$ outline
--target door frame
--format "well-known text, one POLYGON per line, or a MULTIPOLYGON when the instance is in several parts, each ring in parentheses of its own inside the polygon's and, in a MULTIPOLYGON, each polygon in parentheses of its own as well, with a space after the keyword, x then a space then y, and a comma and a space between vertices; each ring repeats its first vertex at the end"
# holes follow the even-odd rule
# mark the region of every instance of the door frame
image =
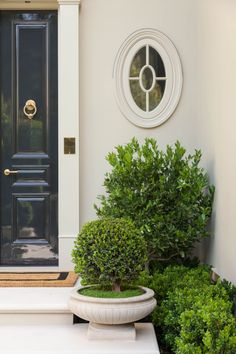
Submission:
POLYGON ((71 252, 76 235, 79 231, 79 10, 80 0, 32 0, 28 3, 23 0, 0 0, 0 10, 58 10, 58 221, 59 263, 58 267, 0 267, 0 271, 22 271, 22 269, 29 271, 39 271, 56 270, 67 271, 73 269, 71 261, 71 252), (75 154, 64 154, 64 137, 71 137, 75 138, 75 154))

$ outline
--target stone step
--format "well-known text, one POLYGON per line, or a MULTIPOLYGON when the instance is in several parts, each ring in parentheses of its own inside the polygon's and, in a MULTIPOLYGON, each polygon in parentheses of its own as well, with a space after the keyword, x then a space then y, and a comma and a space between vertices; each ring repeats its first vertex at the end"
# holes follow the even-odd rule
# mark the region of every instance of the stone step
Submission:
POLYGON ((88 340, 87 333, 88 324, 64 325, 21 325, 17 326, 9 325, 0 325, 0 332, 1 354, 160 354, 154 330, 151 323, 135 323, 137 333, 136 340, 132 341, 122 340, 88 340))
POLYGON ((24 325, 43 324, 49 325, 50 324, 73 324, 73 315, 70 311, 67 305, 71 290, 74 288, 66 288, 0 288, 0 325, 16 325, 20 324, 24 325))

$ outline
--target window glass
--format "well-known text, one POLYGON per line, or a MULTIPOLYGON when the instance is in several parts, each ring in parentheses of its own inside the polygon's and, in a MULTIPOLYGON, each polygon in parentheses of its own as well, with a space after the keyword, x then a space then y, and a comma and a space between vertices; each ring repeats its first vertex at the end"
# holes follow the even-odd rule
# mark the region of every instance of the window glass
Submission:
POLYGON ((150 46, 149 49, 149 57, 150 65, 154 68, 157 77, 164 77, 166 76, 164 64, 162 59, 160 55, 154 48, 150 46))
POLYGON ((161 101, 164 93, 165 85, 165 81, 156 81, 156 83, 153 89, 150 93, 149 98, 149 111, 151 111, 155 109, 161 101))
POLYGON ((138 106, 140 108, 144 111, 146 111, 146 94, 142 91, 140 86, 139 81, 133 80, 131 82, 130 80, 130 85, 132 96, 135 102, 138 106))
POLYGON ((141 68, 145 65, 146 61, 146 47, 144 47, 140 49, 135 56, 131 64, 130 71, 130 77, 138 77, 140 73, 141 68))
POLYGON ((142 84, 146 91, 150 90, 153 84, 153 80, 155 80, 155 77, 153 77, 153 74, 150 68, 151 67, 146 66, 142 73, 141 80, 142 80, 142 84))

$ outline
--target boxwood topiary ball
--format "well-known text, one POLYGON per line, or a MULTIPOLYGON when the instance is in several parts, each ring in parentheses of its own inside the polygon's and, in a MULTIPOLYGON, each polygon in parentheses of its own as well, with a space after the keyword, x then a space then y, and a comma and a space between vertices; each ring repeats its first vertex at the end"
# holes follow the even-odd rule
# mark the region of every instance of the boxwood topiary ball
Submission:
POLYGON ((106 218, 89 222, 84 225, 75 242, 74 248, 72 252, 73 261, 75 265, 75 271, 81 275, 84 283, 94 283, 103 285, 108 284, 112 284, 114 289, 118 291, 121 283, 130 281, 136 279, 144 267, 147 257, 147 246, 144 238, 139 231, 134 225, 132 221, 120 218, 106 218))

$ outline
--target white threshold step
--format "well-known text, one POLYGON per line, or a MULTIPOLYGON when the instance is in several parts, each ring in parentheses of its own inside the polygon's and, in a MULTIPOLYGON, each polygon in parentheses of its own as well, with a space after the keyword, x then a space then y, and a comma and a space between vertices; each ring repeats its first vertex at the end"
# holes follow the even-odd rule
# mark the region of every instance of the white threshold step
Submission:
MULTIPOLYGON (((0 288, 0 325, 35 324, 73 324, 73 316, 68 307, 68 300, 73 287, 69 287, 61 288, 57 287, 53 288, 52 287, 48 288, 30 287, 32 288, 0 288)), ((75 286, 79 286, 78 282, 75 286)))
POLYGON ((154 330, 151 323, 135 323, 137 336, 135 341, 105 340, 87 340, 87 324, 65 325, 51 325, 11 326, 0 326, 0 332, 1 354, 160 354, 154 330))

